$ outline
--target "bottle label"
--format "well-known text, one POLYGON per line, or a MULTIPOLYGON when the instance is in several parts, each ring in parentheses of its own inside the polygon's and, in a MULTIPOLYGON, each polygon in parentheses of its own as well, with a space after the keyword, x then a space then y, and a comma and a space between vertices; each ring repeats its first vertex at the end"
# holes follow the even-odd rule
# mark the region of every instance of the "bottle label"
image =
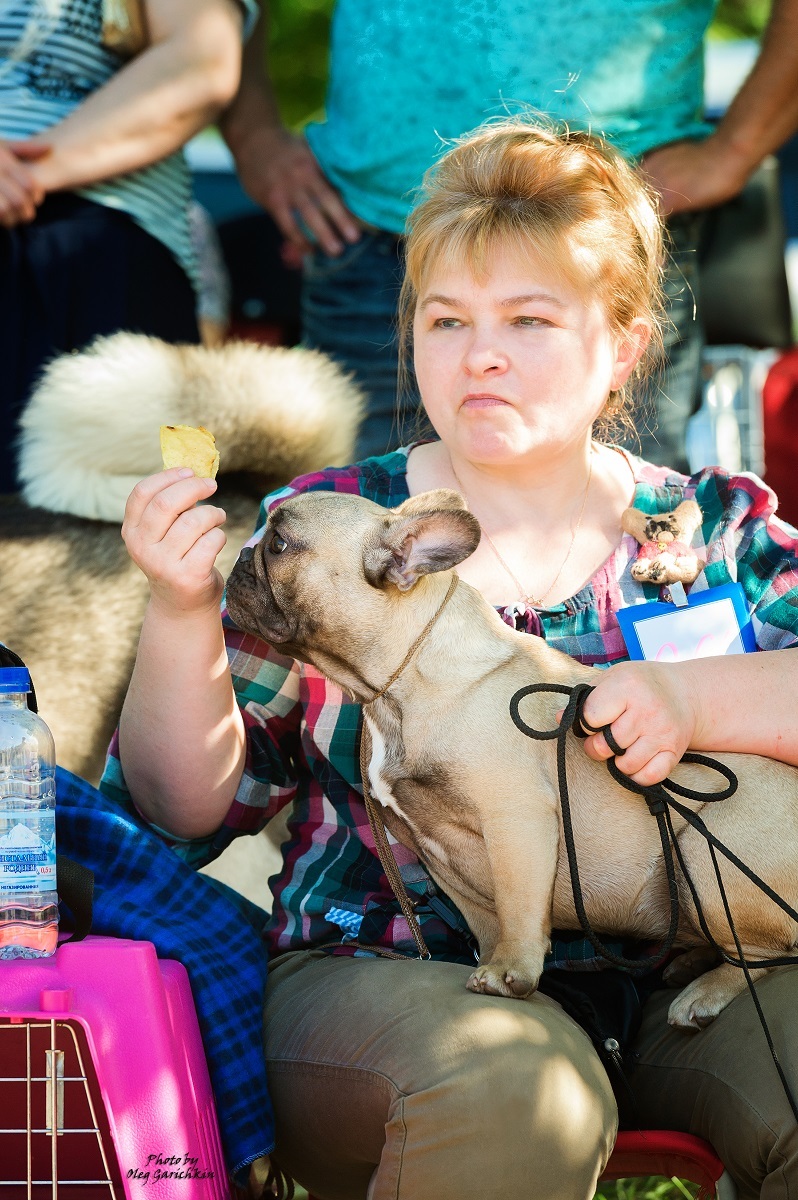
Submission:
POLYGON ((54 891, 56 887, 56 858, 54 828, 52 836, 48 838, 46 826, 51 822, 41 822, 43 836, 21 822, 16 822, 0 839, 0 896, 19 893, 54 891))

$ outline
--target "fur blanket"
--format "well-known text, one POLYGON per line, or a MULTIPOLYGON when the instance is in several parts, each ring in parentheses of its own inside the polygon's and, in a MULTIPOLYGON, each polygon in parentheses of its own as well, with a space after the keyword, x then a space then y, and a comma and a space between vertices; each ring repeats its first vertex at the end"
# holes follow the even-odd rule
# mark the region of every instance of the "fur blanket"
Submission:
POLYGON ((327 465, 343 465, 351 459, 363 401, 349 377, 324 354, 300 348, 269 348, 245 342, 231 343, 217 349, 170 345, 154 338, 124 333, 98 339, 83 353, 59 356, 47 367, 23 415, 20 466, 24 500, 31 506, 93 519, 121 522, 128 493, 141 478, 160 469, 159 428, 162 424, 204 425, 215 434, 223 474, 244 473, 257 479, 260 494, 303 473, 327 465))
MULTIPOLYGON (((0 501, 0 638, 27 661, 35 682, 41 714, 53 731, 59 764, 94 783, 99 779, 109 738, 117 722, 133 663, 148 590, 145 578, 128 557, 119 530, 128 493, 140 478, 160 469, 159 428, 160 424, 203 424, 215 434, 220 453, 219 501, 227 510, 227 544, 217 563, 225 578, 255 525, 260 496, 299 474, 328 465, 342 465, 351 460, 362 407, 362 395, 340 368, 318 352, 234 343, 219 349, 170 345, 148 337, 122 334, 98 340, 83 353, 58 357, 48 366, 24 413, 21 456, 24 495, 0 501)), ((240 864, 227 872, 240 890, 263 904, 264 891, 241 885, 240 864)), ((256 853, 269 855, 266 839, 240 839, 245 843, 262 843, 256 853)), ((266 879, 260 867, 249 876, 266 879)))

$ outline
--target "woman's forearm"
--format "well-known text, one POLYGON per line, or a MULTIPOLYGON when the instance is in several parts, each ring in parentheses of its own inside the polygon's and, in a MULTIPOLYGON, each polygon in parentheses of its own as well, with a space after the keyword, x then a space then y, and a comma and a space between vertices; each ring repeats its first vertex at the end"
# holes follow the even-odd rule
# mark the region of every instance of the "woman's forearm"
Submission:
POLYGON ((147 819, 180 837, 205 837, 219 827, 235 794, 243 769, 246 754, 244 728, 229 674, 220 617, 212 611, 178 614, 165 612, 151 600, 143 624, 136 663, 120 721, 120 756, 125 778, 136 805, 147 819))
MULTIPOLYGON (((798 767, 798 690, 794 685, 798 668, 798 649, 788 649, 741 655, 721 656, 674 663, 624 661, 601 673, 584 706, 585 724, 598 731, 610 726, 613 740, 625 752, 616 759, 618 768, 642 786, 665 780, 687 751, 753 753, 798 767)), ((602 732, 588 735, 583 745, 588 756, 603 762, 615 754, 602 732)))
POLYGON ((191 136, 212 121, 235 94, 240 72, 241 9, 231 0, 173 0, 167 28, 157 25, 158 14, 168 0, 157 0, 152 6, 159 39, 126 65, 60 123, 42 132, 36 140, 51 147, 51 153, 30 168, 45 191, 76 188, 150 165, 181 147, 191 136))
POLYGON ((680 689, 695 712, 695 731, 690 743, 692 749, 703 751, 732 751, 753 753, 798 766, 798 652, 792 649, 743 655, 721 656, 674 664, 671 669, 680 677, 680 689))

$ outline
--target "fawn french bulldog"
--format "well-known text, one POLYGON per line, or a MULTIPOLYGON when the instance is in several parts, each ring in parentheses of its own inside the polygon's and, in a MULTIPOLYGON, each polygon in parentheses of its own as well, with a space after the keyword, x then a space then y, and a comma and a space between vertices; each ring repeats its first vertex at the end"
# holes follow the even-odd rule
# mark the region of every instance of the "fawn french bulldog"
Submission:
MULTIPOLYGON (((456 492, 442 490, 417 495, 391 511, 358 496, 316 492, 290 498, 273 511, 261 542, 241 555, 228 581, 228 608, 237 625, 286 653, 312 664, 362 704, 371 739, 369 783, 391 833, 424 861, 434 879, 461 909, 480 946, 480 962, 467 984, 472 990, 523 998, 536 989, 553 928, 579 929, 561 832, 554 743, 521 737, 510 717, 509 702, 516 690, 534 682, 596 682, 595 669, 581 665, 537 638, 510 629, 474 588, 461 581, 442 610, 455 567, 475 550, 480 528, 456 492), (437 610, 439 616, 399 677, 378 696, 437 610)), ((643 800, 617 785, 604 764, 589 759, 576 739, 570 737, 567 755, 573 823, 586 909, 596 932, 660 940, 668 930, 669 902, 658 829, 643 800)), ((721 803, 684 802, 701 815, 710 830, 795 908, 798 904, 798 770, 754 755, 718 754, 740 778, 737 793, 721 803)), ((723 869, 727 890, 745 957, 760 959, 789 954, 798 943, 798 926, 737 871, 723 869)), ((695 1029, 708 1023, 746 986, 742 971, 724 963, 692 980, 673 1000, 670 1023, 695 1029)), ((674 829, 717 943, 735 953, 704 839, 674 813, 674 829)), ((688 889, 680 878, 681 917, 676 945, 689 952, 669 967, 674 982, 690 978, 690 960, 704 967, 708 952, 688 889)), ((523 703, 523 720, 539 728, 553 728, 560 701, 529 696, 523 703)), ((672 774, 677 783, 703 790, 718 790, 718 777, 701 766, 681 763, 672 774)))

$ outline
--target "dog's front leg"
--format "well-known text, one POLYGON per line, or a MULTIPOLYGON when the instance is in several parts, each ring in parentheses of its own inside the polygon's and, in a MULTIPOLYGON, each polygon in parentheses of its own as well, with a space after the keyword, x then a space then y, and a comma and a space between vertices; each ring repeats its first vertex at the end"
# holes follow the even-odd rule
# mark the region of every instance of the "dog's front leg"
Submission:
POLYGON ((484 817, 483 836, 493 878, 498 937, 487 962, 481 963, 468 980, 467 986, 474 991, 524 999, 536 990, 550 942, 552 901, 557 864, 559 829, 556 810, 548 805, 540 804, 484 817))

